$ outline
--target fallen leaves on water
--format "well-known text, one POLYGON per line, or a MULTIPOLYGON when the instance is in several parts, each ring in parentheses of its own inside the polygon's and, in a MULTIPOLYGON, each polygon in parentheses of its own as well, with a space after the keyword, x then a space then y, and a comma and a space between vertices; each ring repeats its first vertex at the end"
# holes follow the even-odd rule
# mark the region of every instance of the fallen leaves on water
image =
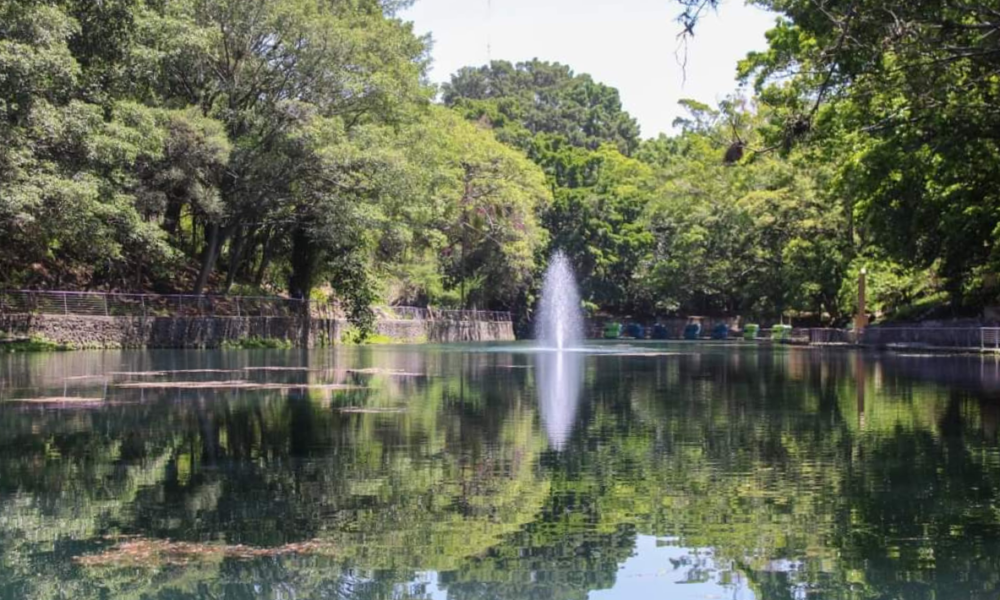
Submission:
POLYGON ((365 368, 363 369, 347 369, 343 371, 347 373, 370 375, 383 375, 401 377, 427 377, 428 375, 424 373, 406 372, 407 371, 375 368, 365 368))
POLYGON ((402 408, 377 408, 355 407, 342 407, 336 409, 338 412, 350 414, 399 414, 404 413, 407 411, 402 408))
POLYGON ((180 374, 213 374, 240 373, 240 370, 222 369, 194 369, 190 370, 172 370, 156 371, 134 372, 112 372, 108 375, 119 376, 146 377, 153 377, 180 374))
POLYGON ((680 353, 672 352, 615 352, 613 353, 601 353, 595 354, 595 356, 610 357, 655 357, 676 356, 680 353))
POLYGON ((76 406, 85 405, 110 405, 102 398, 70 397, 41 397, 39 398, 32 398, 7 400, 8 403, 44 405, 72 405, 76 406))
POLYGON ((143 372, 109 372, 108 375, 111 376, 121 376, 144 377, 150 377, 163 376, 168 373, 164 371, 145 371, 143 372))
POLYGON ((264 548, 242 545, 231 545, 189 542, 180 542, 142 538, 128 538, 102 553, 75 557, 74 562, 89 567, 135 567, 139 566, 151 568, 167 565, 184 565, 196 562, 219 560, 225 558, 244 560, 292 555, 331 555, 335 554, 333 544, 316 540, 293 543, 278 547, 264 548))
POLYGON ((143 382, 121 383, 116 387, 134 389, 229 389, 252 390, 287 390, 291 389, 300 390, 304 389, 315 390, 341 390, 364 389, 364 386, 360 386, 341 384, 305 384, 283 383, 258 383, 242 380, 232 380, 230 381, 208 381, 204 382, 192 381, 157 382, 143 382))

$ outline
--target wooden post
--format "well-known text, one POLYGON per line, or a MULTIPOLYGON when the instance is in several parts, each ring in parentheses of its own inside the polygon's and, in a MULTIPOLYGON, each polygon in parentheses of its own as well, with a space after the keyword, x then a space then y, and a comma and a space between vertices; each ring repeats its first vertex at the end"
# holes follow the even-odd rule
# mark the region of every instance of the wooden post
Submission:
POLYGON ((866 268, 862 268, 859 274, 858 285, 858 303, 857 312, 855 320, 855 329, 860 334, 868 325, 868 320, 866 306, 866 278, 867 272, 866 268))

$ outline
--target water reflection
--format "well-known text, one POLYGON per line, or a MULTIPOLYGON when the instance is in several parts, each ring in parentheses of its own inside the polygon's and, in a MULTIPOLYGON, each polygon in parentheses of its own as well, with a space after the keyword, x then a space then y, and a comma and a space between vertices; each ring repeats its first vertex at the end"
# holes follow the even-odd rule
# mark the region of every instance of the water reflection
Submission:
POLYGON ((546 351, 537 353, 535 361, 536 390, 543 423, 550 447, 560 451, 570 438, 577 415, 584 375, 584 366, 585 354, 578 352, 550 352, 546 351))
POLYGON ((659 593, 666 597, 986 599, 1000 594, 1000 463, 996 363, 968 357, 931 358, 762 348, 685 348, 683 355, 583 356, 429 349, 357 348, 325 353, 274 352, 88 353, 0 358, 0 598, 254 599, 303 598, 634 598, 659 593), (41 397, 101 398, 103 404, 10 402, 41 397))

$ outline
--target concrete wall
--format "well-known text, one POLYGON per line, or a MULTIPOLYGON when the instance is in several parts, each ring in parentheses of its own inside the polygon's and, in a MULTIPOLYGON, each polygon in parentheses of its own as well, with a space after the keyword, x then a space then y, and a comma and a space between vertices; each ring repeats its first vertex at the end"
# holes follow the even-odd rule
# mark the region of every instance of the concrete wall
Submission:
MULTIPOLYGON (((297 317, 104 317, 46 315, 0 315, 0 331, 13 336, 37 336, 54 342, 92 348, 182 348, 219 347, 224 343, 253 338, 282 340, 298 347, 311 347, 338 342, 347 325, 345 321, 329 319, 305 319, 297 317)), ((376 332, 402 343, 488 341, 511 341, 515 338, 511 323, 412 320, 408 321, 383 320, 376 322, 376 332)))

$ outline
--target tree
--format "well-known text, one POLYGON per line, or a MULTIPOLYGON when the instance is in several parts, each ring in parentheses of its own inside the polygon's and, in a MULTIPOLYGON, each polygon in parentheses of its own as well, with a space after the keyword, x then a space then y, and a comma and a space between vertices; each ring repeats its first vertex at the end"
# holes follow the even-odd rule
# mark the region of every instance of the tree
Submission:
POLYGON ((589 75, 578 75, 565 65, 536 60, 515 64, 497 60, 486 66, 461 68, 443 87, 442 97, 445 104, 458 110, 471 120, 484 120, 499 130, 500 139, 526 150, 532 136, 543 133, 561 136, 571 145, 595 150, 603 144, 610 143, 627 155, 634 151, 639 141, 639 129, 635 119, 623 110, 617 89, 593 81, 589 75))
POLYGON ((0 281, 7 285, 88 285, 96 281, 123 283, 140 278, 143 263, 166 266, 175 258, 159 228, 148 220, 142 179, 143 165, 161 160, 170 134, 165 124, 178 115, 169 111, 153 109, 123 98, 98 105, 87 99, 85 70, 71 50, 71 43, 79 33, 79 23, 57 6, 42 3, 10 2, 0 7, 0 182, 0 230, 4 235, 6 250, 0 258, 0 281))
MULTIPOLYGON (((819 4, 805 0, 759 0, 755 3, 782 15, 768 35, 769 49, 749 55, 740 65, 741 78, 753 80, 763 101, 775 108, 764 148, 786 150, 798 142, 839 145, 845 149, 837 160, 844 166, 838 180, 843 195, 855 199, 852 216, 868 242, 887 252, 889 258, 919 269, 935 268, 944 278, 954 302, 974 307, 997 298, 996 279, 988 275, 997 268, 996 230, 1000 222, 1000 200, 996 192, 999 114, 995 98, 1000 59, 993 42, 1000 25, 995 8, 973 0, 942 3, 931 0, 885 2, 861 0, 819 4)), ((715 0, 679 0, 686 9, 680 18, 690 34, 703 9, 716 6, 715 0)))
MULTIPOLYGON (((536 254, 545 241, 545 233, 539 225, 537 216, 552 200, 541 171, 523 154, 497 141, 489 129, 467 122, 450 110, 433 107, 430 117, 403 138, 414 168, 432 176, 420 181, 418 206, 426 207, 430 227, 416 232, 413 247, 416 257, 427 251, 438 256, 440 269, 433 277, 442 277, 445 288, 459 293, 450 299, 460 306, 503 309, 516 308, 533 281, 536 254)), ((439 285, 425 280, 423 295, 439 285)), ((446 296, 434 300, 448 301, 446 296)))
POLYGON ((641 219, 655 187, 652 170, 646 164, 623 156, 612 146, 606 145, 593 152, 556 144, 536 150, 537 161, 544 165, 554 183, 555 199, 550 209, 543 213, 543 222, 552 235, 551 247, 566 252, 580 281, 583 299, 593 305, 614 311, 625 312, 645 309, 637 295, 639 267, 648 257, 653 238, 641 219))
MULTIPOLYGON (((292 0, 253 0, 249 2, 222 0, 191 1, 171 4, 155 18, 167 23, 180 22, 198 34, 180 37, 175 47, 161 48, 165 55, 162 67, 168 86, 165 93, 200 106, 208 115, 216 115, 224 122, 235 149, 219 191, 226 211, 206 224, 205 245, 195 292, 202 292, 223 247, 230 238, 251 236, 294 187, 295 165, 280 154, 286 129, 299 121, 300 112, 314 111, 322 118, 340 118, 345 128, 402 119, 411 106, 427 98, 419 80, 424 67, 424 45, 405 24, 385 16, 382 6, 375 1, 317 3, 292 0)), ((301 229, 294 229, 290 235, 302 237, 301 229)), ((309 277, 298 277, 299 284, 309 277)))
POLYGON ((823 167, 818 157, 800 150, 787 158, 771 156, 747 157, 734 166, 728 159, 734 137, 747 144, 758 143, 757 126, 768 117, 754 112, 744 101, 726 101, 717 109, 688 102, 689 118, 681 120, 685 131, 677 139, 649 141, 638 155, 663 167, 663 182, 644 217, 655 239, 652 257, 645 263, 642 278, 647 298, 661 309, 681 312, 739 314, 778 317, 792 311, 838 320, 841 316, 840 295, 846 262, 850 260, 853 244, 843 203, 827 189, 831 169, 823 167))

